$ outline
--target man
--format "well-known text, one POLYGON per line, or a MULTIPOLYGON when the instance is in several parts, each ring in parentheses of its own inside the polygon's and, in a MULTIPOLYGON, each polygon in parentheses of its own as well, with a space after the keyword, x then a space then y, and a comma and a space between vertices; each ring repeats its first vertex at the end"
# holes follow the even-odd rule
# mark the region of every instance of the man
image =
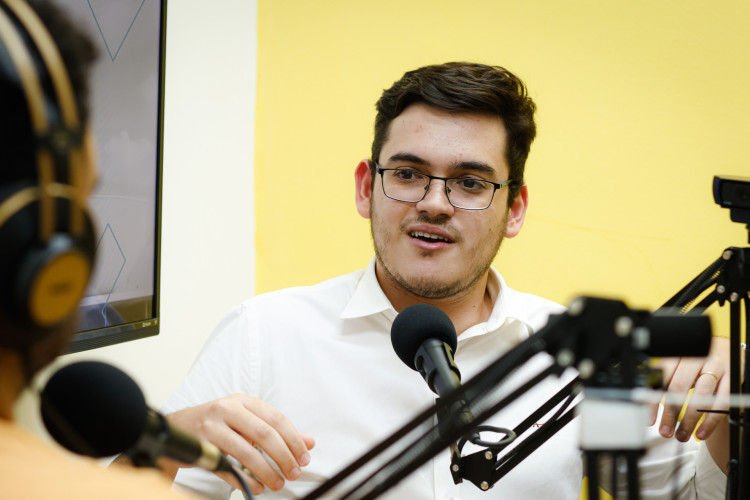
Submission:
POLYGON ((57 8, 37 1, 30 5, 23 0, 0 0, 0 175, 0 490, 3 498, 24 499, 59 498, 75 500, 94 498, 123 499, 159 499, 178 498, 160 473, 117 467, 103 469, 92 460, 69 457, 45 444, 13 422, 14 401, 36 373, 63 351, 76 328, 78 303, 85 290, 93 262, 95 240, 86 201, 97 180, 93 138, 86 126, 88 118, 87 81, 90 66, 95 58, 95 47, 57 8))
MULTIPOLYGON (((388 338, 396 313, 417 302, 435 305, 450 317, 459 335, 455 361, 467 380, 543 326, 551 313, 562 312, 562 307, 544 299, 512 290, 490 265, 504 238, 518 235, 523 224, 529 196, 523 177, 524 165, 535 133, 534 106, 519 78, 502 68, 469 63, 447 63, 408 72, 378 100, 372 156, 356 165, 356 210, 370 220, 376 255, 366 269, 313 286, 263 294, 235 307, 217 326, 187 377, 166 405, 172 421, 211 441, 240 461, 250 474, 254 492, 272 489, 274 499, 303 496, 435 401, 424 381, 395 357, 388 338)), ((447 451, 431 460, 384 496, 388 498, 551 498, 578 499, 582 475, 576 425, 568 425, 486 493, 469 483, 453 484, 447 451)), ((651 442, 659 457, 642 461, 645 496, 668 499, 676 482, 682 498, 720 496, 725 478, 718 464, 726 464, 726 418, 711 414, 698 429, 711 446, 665 440, 674 433, 676 408, 670 404, 659 423, 664 438, 654 435, 651 442)), ((713 357, 697 362, 672 361, 666 372, 672 388, 683 390, 695 384, 697 394, 707 394, 726 389, 725 364, 713 357)), ((491 419, 490 424, 512 429, 559 389, 571 376, 545 381, 491 419)), ((230 487, 207 475, 194 471, 180 473, 178 481, 219 499, 228 496, 230 487)), ((541 357, 519 367, 507 383, 512 387, 548 360, 541 357)), ((687 442, 700 414, 691 408, 678 429, 680 439, 687 442)))

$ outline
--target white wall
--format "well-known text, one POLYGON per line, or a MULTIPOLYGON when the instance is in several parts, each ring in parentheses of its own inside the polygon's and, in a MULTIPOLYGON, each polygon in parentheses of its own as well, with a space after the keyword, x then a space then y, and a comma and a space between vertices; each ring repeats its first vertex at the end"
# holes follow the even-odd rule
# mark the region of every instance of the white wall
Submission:
MULTIPOLYGON (((64 356, 41 376, 40 380, 63 364, 88 359, 102 360, 120 367, 138 381, 151 407, 159 407, 179 383, 214 326, 232 305, 251 296, 254 291, 254 200, 253 191, 254 117, 256 82, 257 0, 225 0, 210 2, 199 0, 173 0, 168 3, 167 24, 161 273, 161 332, 158 336, 85 352, 64 356)), ((26 394, 17 408, 18 422, 42 432, 34 395, 26 394)))

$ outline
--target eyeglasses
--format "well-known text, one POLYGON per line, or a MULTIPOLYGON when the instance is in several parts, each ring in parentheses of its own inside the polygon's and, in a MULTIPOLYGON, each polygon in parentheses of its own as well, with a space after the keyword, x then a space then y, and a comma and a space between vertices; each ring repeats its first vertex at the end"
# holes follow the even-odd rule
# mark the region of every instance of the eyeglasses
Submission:
POLYGON ((488 208, 492 202, 495 191, 513 183, 510 179, 500 183, 468 177, 452 178, 439 177, 425 174, 410 168, 383 168, 378 164, 376 164, 377 173, 381 174, 383 191, 386 196, 394 200, 413 203, 421 201, 426 195, 433 179, 445 181, 445 193, 450 204, 457 208, 468 210, 482 210, 488 208))

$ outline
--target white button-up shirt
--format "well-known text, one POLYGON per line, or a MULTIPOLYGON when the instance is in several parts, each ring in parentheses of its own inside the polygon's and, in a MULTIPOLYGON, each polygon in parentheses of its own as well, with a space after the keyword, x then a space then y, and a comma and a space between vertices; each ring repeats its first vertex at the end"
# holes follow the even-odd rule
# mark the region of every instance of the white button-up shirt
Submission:
MULTIPOLYGON (((261 498, 301 498, 433 404, 436 398, 419 374, 402 363, 391 348, 390 327, 397 314, 377 282, 373 259, 368 268, 309 287, 291 288, 257 296, 231 309, 214 330, 183 383, 164 406, 167 413, 237 393, 244 393, 266 401, 287 416, 299 431, 315 437, 310 463, 297 481, 289 481, 281 492, 266 491, 261 498)), ((486 492, 466 481, 456 486, 450 472, 450 455, 447 448, 380 497, 407 500, 430 499, 553 499, 578 500, 581 490, 582 468, 576 418, 486 492)), ((491 271, 488 289, 495 305, 489 320, 460 333, 455 360, 465 382, 545 325, 550 314, 562 312, 564 307, 542 298, 510 289, 496 270, 491 271)), ((671 498, 675 473, 683 490, 680 498, 723 498, 724 477, 702 445, 663 440, 652 430, 653 452, 641 461, 643 498, 671 498), (695 492, 702 483, 713 496, 695 492)), ((485 423, 513 429, 576 375, 568 372, 563 377, 549 377, 485 423)), ((211 473, 194 469, 182 469, 177 476, 177 482, 212 498, 228 498, 232 489, 211 473)), ((509 390, 530 377, 550 361, 542 353, 520 367, 507 380, 509 390)))

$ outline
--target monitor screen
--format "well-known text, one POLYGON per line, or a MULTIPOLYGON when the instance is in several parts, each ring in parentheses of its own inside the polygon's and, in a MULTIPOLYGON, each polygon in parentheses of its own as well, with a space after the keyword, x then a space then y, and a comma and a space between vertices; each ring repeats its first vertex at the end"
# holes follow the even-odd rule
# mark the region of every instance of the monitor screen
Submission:
POLYGON ((89 201, 98 237, 96 262, 92 279, 81 305, 81 323, 67 351, 76 352, 155 335, 159 332, 159 270, 164 61, 166 0, 54 0, 87 32, 98 48, 99 57, 92 73, 90 126, 97 140, 100 182, 89 201))

